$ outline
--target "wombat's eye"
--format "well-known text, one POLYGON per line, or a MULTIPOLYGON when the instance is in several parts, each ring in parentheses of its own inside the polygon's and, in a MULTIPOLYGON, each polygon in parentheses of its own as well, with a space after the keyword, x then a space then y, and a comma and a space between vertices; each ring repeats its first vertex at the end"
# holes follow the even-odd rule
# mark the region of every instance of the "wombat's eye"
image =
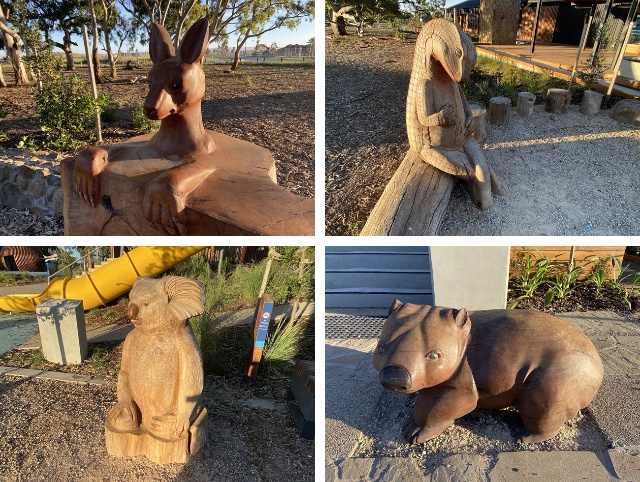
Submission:
POLYGON ((436 360, 439 358, 439 354, 434 352, 431 352, 427 354, 426 357, 428 360, 436 360))
POLYGON ((144 304, 143 302, 144 306, 148 306, 149 304, 149 302, 144 302, 144 304))
POLYGON ((182 83, 180 82, 174 82, 171 86, 170 88, 173 90, 178 90, 182 89, 182 83))
POLYGON ((382 346, 378 346, 376 349, 376 353, 380 354, 384 354, 385 352, 384 348, 382 346))
POLYGON ((462 57, 462 53, 461 49, 457 49, 455 50, 455 54, 458 58, 462 57))

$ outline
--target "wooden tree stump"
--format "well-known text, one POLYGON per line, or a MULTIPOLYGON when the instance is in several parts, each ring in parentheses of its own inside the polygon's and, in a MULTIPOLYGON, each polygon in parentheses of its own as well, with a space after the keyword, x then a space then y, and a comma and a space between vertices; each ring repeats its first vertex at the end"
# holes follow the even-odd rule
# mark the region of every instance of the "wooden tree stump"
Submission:
POLYGON ((561 115, 566 113, 571 99, 571 95, 569 90, 565 89, 554 88, 550 88, 547 92, 547 97, 545 103, 545 111, 555 114, 559 114, 561 115))
POLYGON ((604 94, 589 89, 584 91, 584 96, 580 106, 580 112, 585 115, 593 116, 599 113, 601 107, 604 94))
POLYGON ((536 98, 535 94, 527 92, 522 92, 518 94, 517 106, 516 110, 519 116, 528 117, 532 116, 536 98))
POLYGON ((477 142, 481 145, 485 142, 486 138, 486 114, 487 110, 483 104, 476 102, 469 102, 469 106, 473 115, 473 135, 477 142))
POLYGON ((419 154, 410 150, 389 182, 369 217, 360 235, 367 236, 414 235, 435 236, 438 228, 448 204, 451 192, 456 182, 456 178, 437 169, 423 161, 419 154))
POLYGON ((510 98, 506 97, 494 97, 490 99, 489 106, 489 122, 494 125, 501 126, 506 126, 508 125, 511 102, 510 98))

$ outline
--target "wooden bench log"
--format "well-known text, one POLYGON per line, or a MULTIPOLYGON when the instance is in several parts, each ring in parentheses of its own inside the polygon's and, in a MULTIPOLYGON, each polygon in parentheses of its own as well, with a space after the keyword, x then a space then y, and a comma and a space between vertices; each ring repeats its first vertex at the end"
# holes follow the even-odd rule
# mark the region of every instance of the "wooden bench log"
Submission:
POLYGON ((547 97, 545 103, 545 111, 548 112, 561 115, 566 113, 571 99, 570 91, 566 89, 554 88, 550 88, 547 92, 547 97))
POLYGON ((519 116, 528 117, 532 116, 536 98, 535 94, 528 92, 520 92, 518 95, 516 110, 519 116))
POLYGON ((489 106, 489 122, 494 125, 503 127, 508 125, 509 118, 509 114, 511 103, 511 99, 507 97, 494 97, 490 99, 489 106))
MULTIPOLYGON (((187 199, 186 213, 188 222, 187 235, 314 235, 314 200, 295 195, 276 183, 275 161, 268 150, 247 142, 212 131, 208 131, 216 143, 217 169, 204 180, 187 199)), ((143 202, 147 186, 161 172, 169 168, 175 161, 168 159, 138 159, 109 163, 107 169, 100 174, 102 195, 101 200, 96 207, 89 206, 74 191, 74 173, 75 157, 61 161, 61 174, 64 193, 64 213, 65 235, 116 235, 168 235, 146 219, 143 210, 143 202)), ((128 139, 124 144, 144 143, 153 135, 149 134, 128 139)))
POLYGON ((389 236, 400 235, 433 236, 437 234, 437 230, 447 207, 453 187, 458 179, 439 170, 423 161, 419 154, 410 150, 389 182, 369 217, 360 235, 365 236, 389 236))

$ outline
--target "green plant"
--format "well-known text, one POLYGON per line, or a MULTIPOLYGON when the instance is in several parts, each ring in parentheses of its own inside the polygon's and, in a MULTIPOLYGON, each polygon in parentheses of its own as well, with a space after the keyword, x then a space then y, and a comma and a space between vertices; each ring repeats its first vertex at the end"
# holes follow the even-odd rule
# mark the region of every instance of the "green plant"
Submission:
POLYGON ((605 286, 608 276, 606 270, 602 267, 598 267, 593 270, 591 274, 590 281, 594 283, 596 287, 595 295, 596 299, 600 299, 602 295, 602 291, 605 286))
POLYGON ((553 261, 538 253, 538 258, 530 253, 518 252, 511 264, 512 269, 514 273, 514 278, 519 289, 525 292, 524 294, 514 299, 508 306, 508 308, 515 308, 523 299, 531 297, 537 289, 545 284, 547 276, 550 275, 556 266, 553 261))
POLYGON ((575 265, 572 266, 570 263, 559 263, 556 269, 561 272, 554 274, 554 279, 545 281, 550 287, 545 295, 544 301, 545 307, 551 304, 555 298, 561 299, 571 293, 573 287, 578 280, 584 268, 583 266, 575 265))
POLYGON ((110 94, 102 94, 98 99, 98 104, 100 108, 100 116, 102 121, 108 123, 114 122, 118 120, 119 116, 119 112, 120 106, 118 102, 114 100, 110 94))
POLYGON ((288 319, 275 324, 265 340, 265 345, 263 353, 263 360, 267 363, 278 363, 287 362, 293 359, 297 354, 303 331, 303 326, 288 319))
POLYGON ((59 60, 48 51, 44 51, 36 58, 29 61, 38 73, 42 88, 37 86, 31 89, 36 101, 36 110, 38 114, 38 123, 45 136, 44 145, 63 150, 72 150, 84 146, 94 138, 93 134, 96 110, 104 100, 96 100, 90 93, 86 82, 78 75, 65 76, 60 69, 59 60))
POLYGON ((161 121, 153 120, 148 119, 145 114, 143 106, 141 104, 137 104, 134 108, 132 114, 132 122, 135 129, 143 133, 148 133, 156 131, 160 128, 161 121))
POLYGON ((249 75, 245 75, 244 77, 244 81, 247 86, 251 87, 253 86, 253 82, 250 76, 249 75))

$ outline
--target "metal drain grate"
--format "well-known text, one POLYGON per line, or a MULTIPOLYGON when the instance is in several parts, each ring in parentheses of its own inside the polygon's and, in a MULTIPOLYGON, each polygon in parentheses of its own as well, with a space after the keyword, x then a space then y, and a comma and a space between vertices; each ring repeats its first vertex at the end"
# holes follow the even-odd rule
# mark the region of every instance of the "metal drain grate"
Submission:
POLYGON ((327 314, 325 318, 325 339, 332 339, 364 338, 373 339, 378 338, 383 325, 387 317, 380 317, 327 314))

